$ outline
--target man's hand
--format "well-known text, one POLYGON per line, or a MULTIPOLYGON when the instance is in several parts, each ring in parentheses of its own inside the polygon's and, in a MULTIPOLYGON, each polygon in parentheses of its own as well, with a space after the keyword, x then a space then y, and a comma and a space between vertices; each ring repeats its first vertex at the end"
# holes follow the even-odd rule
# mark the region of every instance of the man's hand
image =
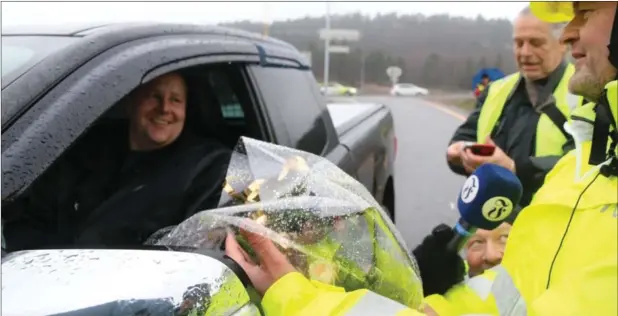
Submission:
POLYGON ((465 150, 462 154, 462 163, 466 171, 470 173, 474 172, 479 166, 483 164, 490 163, 496 164, 508 169, 515 173, 515 163, 501 148, 496 145, 492 139, 488 137, 486 143, 486 144, 495 146, 495 150, 492 156, 479 156, 474 154, 469 150, 465 150))
POLYGON ((240 265, 250 279, 256 290, 262 295, 278 280, 288 273, 297 271, 294 267, 288 260, 286 256, 268 239, 257 234, 241 230, 241 234, 246 237, 250 245, 260 259, 260 264, 254 263, 251 258, 242 248, 238 243, 233 233, 229 232, 226 241, 226 254, 240 265))
POLYGON ((434 294, 443 294, 454 285, 462 281, 465 273, 465 266, 463 260, 458 253, 447 250, 448 243, 454 236, 453 230, 445 224, 441 224, 434 228, 431 234, 426 237, 420 245, 415 248, 412 252, 418 264, 421 275, 423 286, 424 296, 428 296, 434 294))
POLYGON ((462 164, 462 160, 461 157, 465 143, 464 141, 459 141, 452 143, 447 149, 447 161, 453 164, 460 165, 462 164))

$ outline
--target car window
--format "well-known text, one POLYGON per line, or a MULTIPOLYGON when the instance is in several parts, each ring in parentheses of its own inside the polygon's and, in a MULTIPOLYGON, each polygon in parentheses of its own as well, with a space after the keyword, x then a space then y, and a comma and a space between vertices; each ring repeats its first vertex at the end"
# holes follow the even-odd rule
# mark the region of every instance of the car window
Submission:
POLYGON ((54 52, 59 50, 76 41, 79 38, 62 36, 2 36, 1 74, 3 83, 17 77, 22 74, 35 64, 54 52))
POLYGON ((209 75, 209 82, 215 93, 221 108, 222 116, 226 119, 244 119, 245 115, 242 107, 237 95, 232 87, 230 79, 224 71, 212 71, 209 75))
POLYGON ((35 55, 35 51, 26 47, 24 47, 5 45, 3 42, 2 59, 2 76, 13 71, 21 66, 26 63, 35 55))
POLYGON ((230 147, 235 146, 240 136, 245 136, 262 140, 271 140, 268 126, 264 124, 258 108, 251 95, 250 86, 243 75, 246 65, 241 63, 226 63, 213 66, 204 66, 198 71, 206 74, 205 78, 206 92, 210 100, 208 104, 209 108, 205 112, 211 117, 208 123, 209 127, 220 140, 230 147))
POLYGON ((260 88, 265 102, 270 110, 279 112, 285 123, 292 144, 295 148, 320 155, 325 147, 327 140, 327 134, 325 124, 322 118, 323 112, 327 109, 319 107, 319 103, 324 101, 317 98, 313 88, 315 80, 310 71, 291 68, 280 68, 252 66, 251 68, 256 76, 256 83, 260 88))

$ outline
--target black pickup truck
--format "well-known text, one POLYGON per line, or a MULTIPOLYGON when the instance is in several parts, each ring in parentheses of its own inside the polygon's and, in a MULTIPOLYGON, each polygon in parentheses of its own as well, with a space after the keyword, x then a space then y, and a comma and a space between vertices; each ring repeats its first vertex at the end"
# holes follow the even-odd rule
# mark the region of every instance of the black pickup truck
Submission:
POLYGON ((232 29, 191 25, 161 24, 140 24, 103 25, 84 27, 36 27, 2 28, 2 199, 3 205, 28 191, 29 186, 94 124, 120 114, 116 103, 139 85, 168 72, 194 68, 200 70, 202 80, 191 85, 200 96, 200 119, 221 142, 232 148, 241 135, 299 149, 326 157, 365 185, 393 218, 395 213, 393 170, 396 148, 392 116, 388 108, 379 104, 326 104, 307 62, 294 47, 282 41, 232 29))

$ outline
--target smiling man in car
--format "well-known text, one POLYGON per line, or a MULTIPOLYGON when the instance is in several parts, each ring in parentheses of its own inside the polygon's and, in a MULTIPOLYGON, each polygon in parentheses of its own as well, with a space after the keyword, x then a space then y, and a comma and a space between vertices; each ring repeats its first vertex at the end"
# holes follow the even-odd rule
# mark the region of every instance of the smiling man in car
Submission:
POLYGON ((96 124, 69 152, 61 161, 50 168, 25 196, 3 209, 4 230, 7 251, 54 247, 132 247, 140 245, 151 235, 162 228, 178 224, 198 211, 217 207, 231 152, 217 141, 195 133, 195 124, 208 124, 191 120, 187 112, 189 95, 185 78, 180 73, 170 73, 161 76, 137 88, 122 100, 118 106, 127 114, 128 119, 114 119, 96 124))
POLYGON ((582 98, 568 93, 568 82, 574 71, 574 67, 565 60, 566 46, 559 42, 559 35, 563 24, 552 24, 538 20, 527 8, 522 11, 514 22, 513 35, 513 49, 519 72, 491 83, 483 92, 479 99, 484 101, 456 131, 447 150, 447 159, 449 167, 456 173, 467 176, 483 163, 494 163, 509 169, 515 173, 523 184, 524 191, 520 204, 523 208, 529 204, 534 194, 542 184, 546 174, 565 153, 574 148, 572 137, 565 131, 563 126, 571 110, 582 103, 582 98), (466 142, 495 145, 493 154, 486 156, 476 154, 465 148, 466 142))

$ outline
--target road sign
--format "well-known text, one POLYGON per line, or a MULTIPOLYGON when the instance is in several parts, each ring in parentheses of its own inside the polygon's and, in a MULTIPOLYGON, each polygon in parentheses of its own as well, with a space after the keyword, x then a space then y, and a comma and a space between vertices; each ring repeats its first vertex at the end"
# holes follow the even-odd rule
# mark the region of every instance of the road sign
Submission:
POLYGON ((333 53, 346 54, 350 53, 350 48, 347 46, 331 45, 329 48, 329 53, 333 53))
POLYGON ((402 73, 402 69, 399 67, 395 66, 391 66, 386 69, 386 72, 389 77, 390 78, 393 85, 397 83, 399 78, 400 77, 402 73))
POLYGON ((360 38, 360 32, 356 30, 348 29, 321 29, 319 33, 320 35, 320 39, 324 40, 328 39, 338 41, 358 41, 360 38))

